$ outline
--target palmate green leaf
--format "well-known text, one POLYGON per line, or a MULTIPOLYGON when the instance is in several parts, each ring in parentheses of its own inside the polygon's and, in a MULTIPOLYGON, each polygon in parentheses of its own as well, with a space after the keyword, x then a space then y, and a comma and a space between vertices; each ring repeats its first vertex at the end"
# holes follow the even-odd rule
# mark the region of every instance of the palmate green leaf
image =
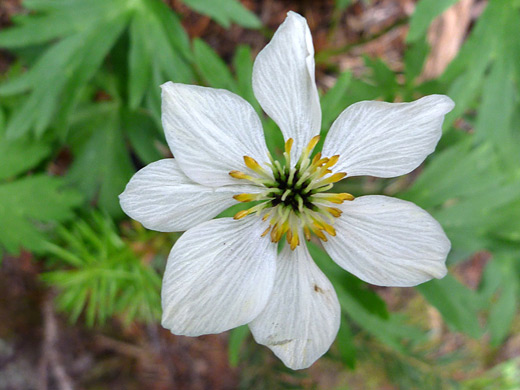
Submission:
POLYGON ((414 42, 423 37, 432 21, 445 10, 448 8, 460 0, 422 0, 417 3, 415 11, 410 21, 410 28, 407 37, 407 42, 414 42))
POLYGON ((0 180, 12 177, 24 172, 38 164, 50 154, 51 148, 47 142, 41 140, 33 141, 27 137, 15 140, 8 140, 2 135, 0 135, 0 156, 2 156, 2 162, 0 166, 0 180))
POLYGON ((73 216, 72 209, 78 206, 82 200, 81 196, 75 191, 65 188, 63 179, 40 175, 35 175, 10 182, 0 183, 0 227, 0 246, 10 253, 17 253, 22 248, 38 252, 42 250, 46 239, 44 231, 49 229, 56 222, 67 220, 73 216))
POLYGON ((157 99, 159 95, 159 85, 167 81, 189 83, 193 81, 193 73, 189 63, 192 58, 188 37, 176 15, 161 1, 151 0, 141 0, 140 5, 134 13, 130 22, 129 32, 130 36, 128 89, 130 109, 136 109, 145 96, 149 99, 157 99), (149 87, 155 85, 155 89, 149 87))
MULTIPOLYGON (((88 110, 84 120, 80 121, 74 125, 73 129, 77 137, 82 135, 83 139, 74 141, 76 157, 67 175, 67 179, 84 193, 90 199, 96 201, 101 208, 113 216, 123 215, 119 203, 118 196, 124 189, 131 176, 135 172, 127 149, 122 127, 123 119, 119 104, 115 102, 97 103, 88 110)), ((150 136, 150 141, 154 139, 150 136)))
POLYGON ((160 316, 160 292, 161 280, 156 270, 142 261, 120 237, 112 222, 108 217, 93 212, 88 221, 81 219, 76 221, 68 228, 63 226, 58 229, 58 236, 61 241, 60 246, 50 242, 45 243, 49 267, 56 269, 43 274, 42 279, 57 289, 59 293, 56 299, 59 309, 69 312, 72 321, 76 321, 83 311, 87 325, 92 326, 96 323, 103 324, 112 316, 119 315, 123 317, 128 325, 133 319, 149 321, 157 321, 160 316))
POLYGON ((0 166, 0 180, 7 179, 22 173, 35 166, 51 153, 50 145, 46 142, 42 140, 34 140, 27 138, 16 140, 7 140, 4 134, 5 130, 5 118, 2 110, 0 108, 0 155, 2 159, 0 166))
POLYGON ((228 28, 231 24, 233 22, 248 28, 261 28, 261 22, 255 14, 248 10, 237 0, 181 0, 187 5, 194 10, 210 17, 223 26, 223 27, 228 28))
POLYGON ((80 93, 99 70, 107 56, 130 23, 129 88, 129 100, 132 108, 137 108, 145 95, 157 100, 159 95, 158 85, 168 80, 192 82, 192 73, 187 59, 190 51, 187 36, 173 12, 159 0, 91 0, 87 2, 76 0, 26 2, 27 7, 33 6, 36 12, 20 17, 18 26, 0 32, 0 47, 15 49, 47 44, 40 56, 27 72, 0 85, 0 96, 30 92, 25 101, 12 113, 6 134, 12 138, 20 137, 32 129, 39 136, 52 127, 67 128, 69 115, 77 104, 80 93), (150 92, 153 82, 157 88, 150 92))
MULTIPOLYGON (((24 79, 29 79, 31 93, 28 98, 12 116, 7 129, 7 136, 13 138, 20 137, 32 129, 39 135, 46 131, 58 112, 63 123, 76 102, 78 92, 95 73, 127 23, 129 10, 121 0, 102 1, 95 0, 87 4, 76 0, 62 1, 59 9, 43 16, 37 15, 27 15, 28 22, 12 32, 16 36, 23 36, 27 38, 13 43, 18 47, 36 44, 69 32, 64 38, 51 46, 28 72, 24 79), (58 29, 54 35, 44 36, 45 40, 39 41, 38 34, 32 32, 32 18, 45 25, 52 24, 56 15, 62 19, 61 23, 67 23, 70 29, 58 29)), ((9 46, 10 40, 0 34, 0 46, 5 45, 9 46)), ((9 39, 11 33, 9 29, 5 31, 9 39)))

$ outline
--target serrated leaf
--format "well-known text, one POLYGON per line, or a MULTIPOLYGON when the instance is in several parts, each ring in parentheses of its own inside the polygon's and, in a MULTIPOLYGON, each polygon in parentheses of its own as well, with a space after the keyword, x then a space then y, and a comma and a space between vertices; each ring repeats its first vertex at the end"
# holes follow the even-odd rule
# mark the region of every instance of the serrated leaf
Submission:
POLYGON ((69 189, 64 189, 64 180, 43 175, 35 175, 7 183, 0 184, 0 226, 4 226, 0 231, 0 246, 10 253, 17 253, 22 248, 35 251, 42 251, 46 238, 43 228, 58 221, 63 221, 73 216, 72 209, 81 203, 81 198, 77 192, 69 189), (39 223, 39 229, 35 223, 39 223))
POLYGON ((228 28, 232 22, 248 28, 261 28, 261 23, 257 16, 246 8, 236 0, 183 0, 184 3, 194 10, 210 17, 223 26, 223 27, 228 28))
POLYGON ((15 140, 8 140, 2 135, 0 135, 0 156, 2 156, 2 162, 0 166, 0 180, 12 177, 24 172, 40 163, 43 159, 49 155, 51 151, 50 145, 43 140, 33 141, 27 138, 15 140))

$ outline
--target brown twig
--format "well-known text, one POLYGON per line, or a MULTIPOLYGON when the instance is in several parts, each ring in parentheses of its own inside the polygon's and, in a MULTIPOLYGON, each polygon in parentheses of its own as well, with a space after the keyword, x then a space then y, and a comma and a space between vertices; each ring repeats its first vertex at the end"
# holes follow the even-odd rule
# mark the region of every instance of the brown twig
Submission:
POLYGON ((58 327, 51 294, 49 294, 43 302, 43 307, 44 337, 42 347, 42 354, 39 367, 39 379, 38 390, 48 390, 48 374, 51 370, 59 390, 74 390, 73 382, 66 371, 57 347, 58 341, 58 327))

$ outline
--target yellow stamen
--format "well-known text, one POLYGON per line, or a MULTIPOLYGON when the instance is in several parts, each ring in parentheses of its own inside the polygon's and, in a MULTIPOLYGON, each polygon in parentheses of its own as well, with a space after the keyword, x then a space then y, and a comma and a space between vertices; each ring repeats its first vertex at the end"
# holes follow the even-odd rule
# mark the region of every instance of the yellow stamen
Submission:
POLYGON ((238 201, 241 202, 248 202, 258 200, 259 196, 261 197, 261 194, 252 194, 244 193, 242 194, 234 195, 233 198, 238 201))
POLYGON ((334 207, 327 207, 324 209, 334 216, 336 218, 340 217, 342 213, 343 212, 339 209, 334 207))
POLYGON ((312 138, 307 146, 304 150, 304 151, 307 155, 308 156, 315 147, 319 141, 321 136, 317 135, 312 138))
POLYGON ((236 220, 243 218, 249 214, 251 209, 247 210, 243 210, 236 213, 233 218, 236 220))
POLYGON ((289 138, 285 143, 285 153, 289 154, 290 156, 290 152, 292 148, 294 140, 291 138, 289 138))
POLYGON ((234 170, 230 172, 229 171, 229 175, 234 178, 239 179, 244 179, 248 180, 253 178, 252 177, 244 173, 239 171, 234 170))

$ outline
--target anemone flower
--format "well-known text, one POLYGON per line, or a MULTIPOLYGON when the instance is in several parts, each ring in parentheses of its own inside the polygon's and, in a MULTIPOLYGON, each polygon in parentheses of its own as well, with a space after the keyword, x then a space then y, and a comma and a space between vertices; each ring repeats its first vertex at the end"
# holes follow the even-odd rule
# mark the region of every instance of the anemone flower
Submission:
POLYGON ((438 222, 425 211, 410 202, 384 196, 363 196, 356 198, 349 194, 329 192, 334 184, 348 176, 366 175, 385 178, 400 176, 418 167, 435 148, 440 138, 444 115, 454 107, 451 98, 439 95, 427 96, 411 103, 359 102, 348 107, 331 126, 320 153, 312 153, 319 139, 321 112, 314 76, 314 52, 310 33, 305 18, 290 11, 287 18, 255 60, 253 71, 253 91, 262 108, 278 125, 286 142, 282 160, 275 160, 268 151, 259 118, 249 103, 229 91, 168 82, 162 86, 162 120, 167 142, 175 158, 159 160, 145 167, 135 174, 120 197, 122 210, 148 228, 164 232, 186 231, 176 242, 168 258, 162 286, 163 326, 176 335, 196 336, 222 332, 248 323, 256 342, 267 346, 291 369, 307 368, 327 351, 335 338, 340 324, 340 307, 333 286, 312 260, 304 241, 317 240, 337 264, 366 282, 382 286, 411 286, 446 275, 445 259, 450 249, 450 242, 438 222), (250 207, 229 218, 211 219, 238 202, 251 202, 250 207), (280 252, 278 244, 287 241, 280 252))

